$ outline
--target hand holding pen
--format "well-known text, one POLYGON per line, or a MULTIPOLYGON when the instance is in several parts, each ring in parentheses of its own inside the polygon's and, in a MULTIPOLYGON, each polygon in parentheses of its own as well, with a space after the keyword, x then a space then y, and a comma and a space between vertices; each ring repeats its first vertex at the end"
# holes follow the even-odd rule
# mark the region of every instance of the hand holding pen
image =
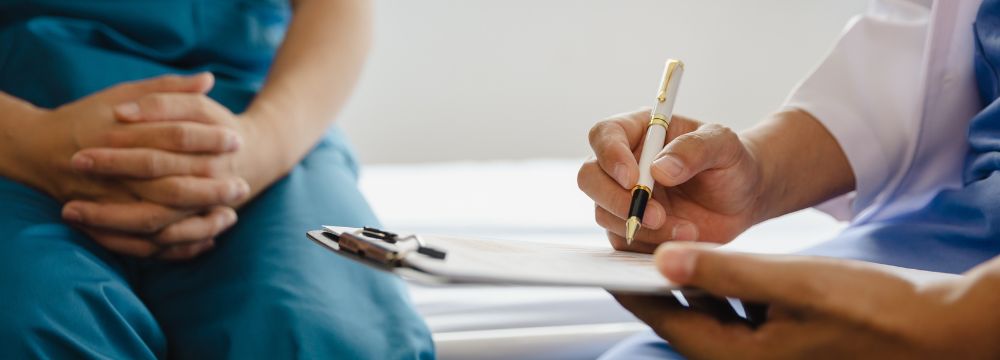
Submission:
POLYGON ((578 182, 580 189, 595 201, 595 217, 598 224, 607 230, 609 240, 616 249, 651 253, 657 245, 669 240, 727 242, 763 218, 766 203, 761 201, 766 181, 759 154, 753 154, 751 145, 726 127, 702 123, 682 116, 672 115, 665 133, 665 144, 648 156, 651 195, 646 201, 640 226, 636 230, 632 244, 627 243, 627 220, 637 184, 643 185, 640 176, 639 154, 654 116, 649 109, 614 116, 598 123, 590 130, 590 143, 597 158, 585 163, 579 171, 578 182))

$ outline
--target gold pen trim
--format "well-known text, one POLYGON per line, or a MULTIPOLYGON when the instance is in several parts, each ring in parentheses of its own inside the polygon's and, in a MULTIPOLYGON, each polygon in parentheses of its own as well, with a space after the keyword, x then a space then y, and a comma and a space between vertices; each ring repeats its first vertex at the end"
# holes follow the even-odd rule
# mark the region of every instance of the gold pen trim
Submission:
POLYGON ((647 200, 650 196, 651 198, 652 190, 648 187, 643 185, 637 184, 632 190, 633 194, 636 190, 645 190, 647 194, 647 200))
POLYGON ((664 118, 664 116, 660 114, 655 114, 651 119, 647 126, 647 127, 656 125, 660 125, 664 127, 665 129, 669 128, 670 121, 664 118))
POLYGON ((663 78, 661 81, 660 88, 658 92, 657 99, 658 102, 662 102, 666 101, 666 93, 669 88, 670 83, 674 72, 677 68, 683 69, 684 65, 681 61, 673 59, 669 59, 666 63, 663 78))

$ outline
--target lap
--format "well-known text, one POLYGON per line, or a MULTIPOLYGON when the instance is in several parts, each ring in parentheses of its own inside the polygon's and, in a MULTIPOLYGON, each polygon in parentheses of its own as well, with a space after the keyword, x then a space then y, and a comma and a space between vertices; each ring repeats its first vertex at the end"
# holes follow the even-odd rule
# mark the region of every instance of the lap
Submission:
POLYGON ((92 357, 151 359, 165 351, 164 336, 149 311, 135 294, 129 281, 131 262, 106 252, 80 233, 63 224, 59 218, 60 204, 44 194, 6 179, 0 179, 0 231, 3 243, 0 249, 0 287, 3 291, 0 301, 4 316, 0 323, 0 358, 40 357, 71 358, 92 357))
POLYGON ((238 224, 219 239, 217 248, 193 261, 177 264, 152 264, 142 271, 143 297, 160 322, 169 339, 171 356, 246 357, 284 357, 295 352, 303 357, 392 358, 411 358, 433 354, 429 332, 410 305, 405 289, 399 281, 391 276, 341 258, 305 239, 305 232, 324 224, 352 226, 377 225, 376 219, 357 188, 353 160, 349 153, 334 141, 326 140, 285 177, 240 211, 238 224))

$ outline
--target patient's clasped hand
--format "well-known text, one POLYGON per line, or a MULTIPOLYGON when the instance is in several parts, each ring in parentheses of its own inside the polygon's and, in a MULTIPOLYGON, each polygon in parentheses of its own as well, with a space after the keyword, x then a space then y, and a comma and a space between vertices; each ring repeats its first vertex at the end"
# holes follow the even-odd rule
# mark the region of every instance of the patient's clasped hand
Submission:
POLYGON ((20 154, 18 164, 4 164, 20 172, 16 179, 43 191, 66 204, 62 211, 63 218, 78 226, 100 244, 119 253, 141 257, 156 255, 165 259, 190 258, 212 247, 216 236, 237 222, 234 207, 249 199, 249 186, 236 171, 248 160, 241 148, 244 130, 252 122, 240 121, 227 109, 204 95, 213 87, 213 78, 209 73, 192 76, 167 76, 117 85, 53 110, 23 106, 23 125, 7 130, 10 149, 20 154))

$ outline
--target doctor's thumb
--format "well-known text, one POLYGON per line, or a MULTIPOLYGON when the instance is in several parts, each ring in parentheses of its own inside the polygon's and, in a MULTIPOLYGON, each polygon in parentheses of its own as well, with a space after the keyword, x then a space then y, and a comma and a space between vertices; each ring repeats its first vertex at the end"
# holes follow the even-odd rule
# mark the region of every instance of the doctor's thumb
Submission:
POLYGON ((737 135, 727 127, 711 124, 702 126, 695 130, 677 137, 665 146, 651 166, 651 174, 657 182, 665 186, 675 186, 686 182, 701 172, 715 168, 730 166, 737 161, 742 147, 742 143, 737 135))

